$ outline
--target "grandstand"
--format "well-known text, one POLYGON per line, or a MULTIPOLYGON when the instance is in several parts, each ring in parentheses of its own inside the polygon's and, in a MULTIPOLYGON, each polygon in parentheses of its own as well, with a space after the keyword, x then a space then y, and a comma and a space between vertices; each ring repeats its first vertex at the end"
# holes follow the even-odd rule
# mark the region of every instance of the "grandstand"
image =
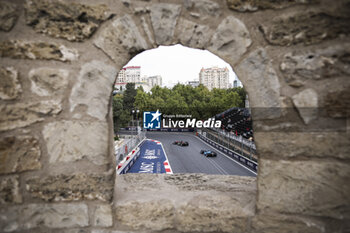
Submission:
POLYGON ((222 123, 222 129, 227 130, 225 131, 233 133, 237 136, 241 136, 245 138, 253 141, 254 140, 253 135, 252 122, 251 115, 249 109, 245 108, 242 108, 234 107, 216 115, 214 120, 220 120, 222 123))

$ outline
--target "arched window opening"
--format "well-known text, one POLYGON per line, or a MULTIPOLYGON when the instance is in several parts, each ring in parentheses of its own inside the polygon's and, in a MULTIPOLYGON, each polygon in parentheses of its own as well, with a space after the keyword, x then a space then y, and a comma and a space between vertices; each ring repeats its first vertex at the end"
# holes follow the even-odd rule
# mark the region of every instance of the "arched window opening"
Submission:
POLYGON ((251 114, 249 107, 248 96, 242 84, 228 63, 206 50, 191 49, 180 45, 174 46, 164 46, 143 52, 135 57, 119 71, 114 87, 113 96, 113 111, 115 148, 118 174, 133 173, 196 173, 249 176, 257 176, 257 155, 254 139, 251 114))

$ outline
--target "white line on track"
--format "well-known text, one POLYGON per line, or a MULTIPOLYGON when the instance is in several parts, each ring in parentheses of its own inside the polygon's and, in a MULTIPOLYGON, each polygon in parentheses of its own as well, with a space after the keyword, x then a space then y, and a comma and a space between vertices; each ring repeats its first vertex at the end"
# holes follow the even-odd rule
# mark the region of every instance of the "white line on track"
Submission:
POLYGON ((159 140, 155 140, 161 143, 160 144, 164 153, 166 160, 167 161, 170 168, 170 170, 171 172, 167 174, 173 174, 173 171, 171 167, 170 162, 168 159, 167 155, 163 146, 162 142, 159 141, 159 140))
POLYGON ((251 170, 245 166, 241 164, 235 160, 228 156, 212 146, 208 143, 196 136, 192 135, 190 136, 192 136, 203 142, 212 148, 216 151, 223 155, 229 159, 233 161, 242 167, 246 169, 252 173, 256 175, 257 175, 257 173, 251 170))
MULTIPOLYGON (((190 136, 191 136, 201 141, 202 142, 203 142, 209 146, 222 155, 231 160, 240 166, 244 168, 250 172, 256 175, 258 174, 255 172, 243 165, 238 162, 225 154, 217 149, 218 148, 215 148, 208 143, 203 140, 197 136, 194 135, 190 133, 187 134, 187 132, 180 132, 182 133, 176 132, 171 132, 172 134, 176 134, 185 135, 183 134, 190 136)), ((165 153, 165 150, 164 151, 165 153)))
POLYGON ((214 167, 218 169, 221 174, 228 175, 228 173, 219 165, 213 160, 208 158, 208 160, 214 167))

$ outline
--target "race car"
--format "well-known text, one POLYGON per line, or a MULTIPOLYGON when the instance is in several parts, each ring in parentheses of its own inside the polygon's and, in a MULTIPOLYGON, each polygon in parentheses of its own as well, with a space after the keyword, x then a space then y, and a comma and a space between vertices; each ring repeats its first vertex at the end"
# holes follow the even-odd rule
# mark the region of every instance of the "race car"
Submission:
POLYGON ((216 157, 217 156, 216 152, 209 150, 201 150, 200 153, 207 157, 216 157))
POLYGON ((186 141, 176 141, 172 143, 175 145, 184 146, 189 146, 189 143, 186 141))

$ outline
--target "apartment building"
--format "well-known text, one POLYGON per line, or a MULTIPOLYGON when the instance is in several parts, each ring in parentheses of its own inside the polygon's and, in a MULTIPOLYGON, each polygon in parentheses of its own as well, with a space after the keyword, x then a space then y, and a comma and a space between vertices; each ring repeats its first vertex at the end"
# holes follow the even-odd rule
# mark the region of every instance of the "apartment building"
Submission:
POLYGON ((155 75, 157 76, 150 76, 145 78, 146 83, 147 83, 150 88, 154 88, 152 87, 159 85, 157 86, 162 86, 162 77, 159 75, 155 75))
POLYGON ((117 77, 115 85, 115 93, 119 93, 123 92, 126 88, 126 84, 129 83, 135 83, 135 88, 137 88, 141 85, 143 87, 144 91, 149 92, 153 87, 157 85, 162 86, 162 77, 159 75, 147 77, 148 76, 142 76, 141 78, 141 67, 139 66, 128 66, 130 67, 125 67, 120 70, 117 77))
POLYGON ((214 88, 225 89, 229 88, 229 72, 228 68, 210 67, 212 68, 202 68, 199 74, 199 82, 205 86, 210 90, 214 88))

